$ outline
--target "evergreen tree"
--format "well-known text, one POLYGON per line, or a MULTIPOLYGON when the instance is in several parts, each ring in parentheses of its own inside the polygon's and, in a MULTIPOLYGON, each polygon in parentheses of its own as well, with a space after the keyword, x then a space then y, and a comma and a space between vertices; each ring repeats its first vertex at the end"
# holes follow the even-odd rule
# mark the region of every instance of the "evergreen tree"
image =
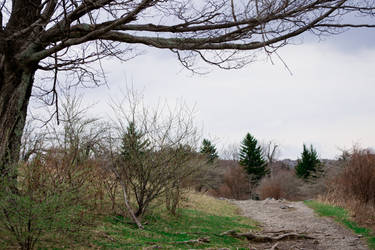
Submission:
POLYGON ((215 145, 212 144, 208 139, 204 139, 202 143, 202 145, 200 149, 200 153, 207 155, 208 160, 206 161, 211 164, 218 158, 218 154, 215 145))
POLYGON ((241 143, 240 151, 239 156, 240 159, 239 164, 243 166, 249 175, 251 175, 254 182, 257 182, 269 172, 266 166, 267 164, 262 154, 262 150, 256 139, 249 133, 247 134, 241 143))
POLYGON ((140 160, 149 150, 149 148, 148 150, 150 144, 148 140, 144 138, 144 134, 137 130, 134 122, 130 122, 127 128, 127 132, 123 135, 121 149, 121 154, 124 160, 130 162, 134 163, 140 160))
POLYGON ((295 167, 296 174, 298 177, 306 179, 307 178, 317 171, 317 169, 321 162, 318 158, 318 155, 316 151, 313 147, 314 146, 310 145, 310 149, 307 148, 305 144, 303 146, 303 151, 301 155, 301 159, 299 159, 296 168, 295 167))

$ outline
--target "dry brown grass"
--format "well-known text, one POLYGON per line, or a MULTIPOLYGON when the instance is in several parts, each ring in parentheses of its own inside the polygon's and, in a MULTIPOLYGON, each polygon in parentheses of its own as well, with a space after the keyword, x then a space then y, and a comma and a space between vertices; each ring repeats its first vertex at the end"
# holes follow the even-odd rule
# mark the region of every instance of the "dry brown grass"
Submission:
POLYGON ((224 216, 232 216, 239 213, 239 209, 235 206, 229 202, 225 200, 219 200, 211 196, 201 193, 191 191, 187 191, 185 195, 186 198, 183 203, 182 207, 206 212, 206 213, 219 215, 224 216))

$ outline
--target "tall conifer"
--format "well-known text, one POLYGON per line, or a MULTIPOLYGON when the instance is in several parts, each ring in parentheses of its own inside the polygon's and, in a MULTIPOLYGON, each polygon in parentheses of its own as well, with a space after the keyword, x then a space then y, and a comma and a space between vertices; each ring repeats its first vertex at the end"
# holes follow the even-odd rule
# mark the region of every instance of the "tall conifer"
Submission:
POLYGON ((217 151, 215 145, 212 144, 208 139, 204 139, 202 143, 202 145, 200 149, 200 153, 207 155, 208 160, 206 161, 211 164, 218 158, 218 156, 217 151))
POLYGON ((256 139, 249 133, 247 133, 241 144, 239 156, 240 160, 239 162, 245 169, 252 179, 256 183, 269 172, 266 166, 266 162, 262 154, 262 150, 256 139))

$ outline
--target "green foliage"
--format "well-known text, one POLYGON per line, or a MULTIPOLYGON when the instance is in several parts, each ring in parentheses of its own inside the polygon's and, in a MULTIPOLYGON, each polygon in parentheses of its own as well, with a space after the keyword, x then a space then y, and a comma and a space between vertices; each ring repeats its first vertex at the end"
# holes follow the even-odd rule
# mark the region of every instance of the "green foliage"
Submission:
POLYGON ((208 160, 206 161, 210 164, 211 164, 218 158, 218 154, 215 145, 212 144, 208 139, 204 139, 202 142, 202 145, 200 149, 200 153, 201 153, 207 156, 208 160))
POLYGON ((246 247, 249 242, 228 236, 221 236, 220 233, 232 229, 246 232, 255 229, 255 223, 249 219, 237 215, 223 216, 212 214, 197 210, 183 208, 178 210, 179 217, 169 216, 163 211, 157 212, 144 218, 148 223, 143 230, 138 230, 135 226, 129 225, 123 217, 108 217, 106 222, 110 222, 105 227, 106 234, 114 240, 110 242, 100 241, 96 241, 95 244, 101 247, 108 248, 131 249, 141 249, 144 247, 157 246, 164 249, 169 248, 177 249, 206 248, 220 248, 227 247, 231 248, 242 247, 246 247), (178 242, 193 240, 208 236, 211 242, 202 244, 179 244, 178 242))
POLYGON ((305 201, 305 204, 311 208, 313 208, 317 214, 318 213, 321 216, 326 216, 334 218, 334 220, 344 225, 353 231, 354 233, 359 234, 365 237, 368 242, 369 246, 371 249, 375 249, 375 234, 369 229, 362 227, 361 227, 355 222, 351 220, 348 211, 341 207, 320 203, 316 201, 310 200, 309 201, 305 201))
POLYGON ((241 144, 239 156, 240 159, 239 164, 243 166, 249 175, 252 177, 253 181, 257 183, 261 178, 268 174, 269 170, 266 168, 267 164, 262 154, 262 150, 256 139, 249 133, 247 133, 241 144))
POLYGON ((48 188, 40 183, 41 179, 37 168, 40 166, 31 164, 26 168, 27 172, 20 176, 17 189, 11 188, 7 181, 3 180, 0 185, 0 234, 2 238, 2 243, 0 240, 0 248, 5 247, 14 247, 18 245, 21 249, 34 249, 39 242, 44 240, 47 234, 51 237, 60 234, 59 238, 63 238, 62 234, 66 235, 68 231, 75 230, 73 221, 81 208, 75 202, 75 194, 63 191, 63 187, 56 189, 48 188))
POLYGON ((297 165, 295 169, 296 173, 297 176, 305 179, 309 177, 318 170, 319 169, 317 169, 321 162, 318 158, 318 155, 316 151, 311 144, 310 149, 307 148, 305 144, 303 146, 303 151, 301 155, 301 159, 299 159, 297 165))
POLYGON ((126 162, 131 162, 134 164, 135 162, 139 162, 142 158, 144 158, 149 149, 150 142, 146 139, 144 138, 145 136, 143 133, 137 130, 134 122, 130 122, 127 128, 126 132, 123 136, 121 148, 121 154, 123 158, 126 162))

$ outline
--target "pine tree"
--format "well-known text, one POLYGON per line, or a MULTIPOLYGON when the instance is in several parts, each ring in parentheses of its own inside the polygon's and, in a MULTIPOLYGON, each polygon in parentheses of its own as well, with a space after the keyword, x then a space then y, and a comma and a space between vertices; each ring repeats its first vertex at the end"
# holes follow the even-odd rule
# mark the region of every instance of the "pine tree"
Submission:
POLYGON ((121 149, 121 154, 123 158, 123 160, 134 163, 134 162, 138 161, 148 152, 148 148, 150 144, 148 140, 144 138, 144 134, 138 131, 137 130, 135 125, 134 122, 130 122, 127 128, 127 132, 123 135, 121 149))
POLYGON ((200 149, 200 153, 207 155, 208 160, 206 161, 210 164, 211 164, 218 158, 218 154, 215 145, 212 144, 208 139, 204 139, 202 142, 202 145, 200 149))
POLYGON ((303 151, 301 155, 301 159, 299 159, 296 168, 295 167, 296 174, 298 177, 306 179, 307 178, 317 171, 317 169, 321 162, 318 158, 318 155, 316 151, 313 147, 314 146, 310 145, 310 149, 307 148, 305 144, 303 146, 303 151))
POLYGON ((255 138, 248 132, 241 144, 239 156, 240 159, 239 164, 243 166, 247 172, 252 178, 252 180, 256 183, 269 172, 266 166, 267 164, 262 154, 261 146, 260 146, 255 138))

